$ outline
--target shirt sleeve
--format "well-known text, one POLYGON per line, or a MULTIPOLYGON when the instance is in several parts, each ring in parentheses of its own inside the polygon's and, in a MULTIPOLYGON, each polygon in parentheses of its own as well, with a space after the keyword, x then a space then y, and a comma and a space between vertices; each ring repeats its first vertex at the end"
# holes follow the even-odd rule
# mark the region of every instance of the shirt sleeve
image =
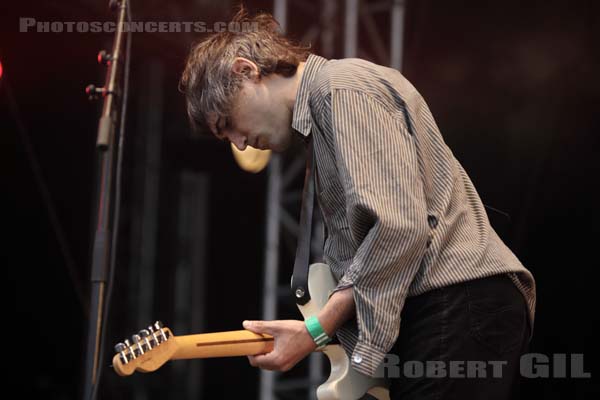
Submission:
POLYGON ((345 192, 347 217, 352 238, 358 249, 350 266, 339 281, 336 291, 352 286, 356 308, 356 321, 358 329, 358 338, 352 354, 352 364, 355 369, 368 375, 372 375, 398 337, 400 326, 400 315, 411 283, 417 272, 429 238, 426 203, 414 137, 409 133, 401 112, 361 91, 342 89, 331 90, 330 120, 337 166, 345 192))

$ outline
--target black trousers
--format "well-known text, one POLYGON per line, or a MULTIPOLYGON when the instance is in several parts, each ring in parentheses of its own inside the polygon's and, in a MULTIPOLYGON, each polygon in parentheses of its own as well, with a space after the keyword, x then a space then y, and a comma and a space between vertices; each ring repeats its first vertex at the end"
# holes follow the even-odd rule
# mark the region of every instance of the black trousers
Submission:
POLYGON ((418 296, 408 298, 403 309, 399 338, 390 353, 388 365, 397 364, 398 368, 385 368, 391 379, 390 396, 392 400, 433 399, 478 399, 493 400, 517 399, 520 379, 519 359, 528 349, 530 330, 527 307, 524 298, 507 275, 497 275, 434 290, 418 296))

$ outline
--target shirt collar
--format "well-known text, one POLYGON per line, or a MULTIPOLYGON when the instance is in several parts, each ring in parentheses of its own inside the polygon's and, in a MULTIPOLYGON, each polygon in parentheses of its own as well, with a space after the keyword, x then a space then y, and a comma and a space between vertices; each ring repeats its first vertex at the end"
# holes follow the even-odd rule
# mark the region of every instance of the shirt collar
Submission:
POLYGON ((305 137, 309 135, 312 126, 311 117, 309 106, 310 87, 317 73, 328 60, 317 55, 309 54, 305 64, 300 83, 298 89, 293 110, 292 123, 292 128, 299 132, 305 137))

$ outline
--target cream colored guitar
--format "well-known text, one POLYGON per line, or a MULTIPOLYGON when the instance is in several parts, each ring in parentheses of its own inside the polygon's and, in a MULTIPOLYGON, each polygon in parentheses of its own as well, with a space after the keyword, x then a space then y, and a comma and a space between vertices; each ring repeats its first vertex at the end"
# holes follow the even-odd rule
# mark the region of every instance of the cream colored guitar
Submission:
MULTIPOLYGON (((274 339, 271 335, 258 334, 245 330, 178 336, 173 335, 170 329, 158 322, 132 336, 132 341, 127 340, 114 346, 116 353, 113 359, 114 370, 121 376, 132 375, 135 371, 144 372, 153 372, 170 360, 225 357, 264 354, 273 350, 274 339)), ((327 381, 318 387, 317 396, 319 400, 358 400, 367 393, 379 400, 390 400, 385 380, 370 378, 353 370, 345 352, 339 344, 327 345, 322 351, 330 360, 331 372, 327 381)), ((308 287, 312 300, 299 308, 305 318, 316 314, 325 304, 337 283, 327 264, 318 263, 310 265, 308 287)))
MULTIPOLYGON (((331 366, 331 371, 328 380, 317 388, 317 399, 322 400, 352 400, 359 399, 367 393, 379 400, 389 400, 389 393, 387 387, 387 382, 383 379, 375 379, 359 373, 352 368, 349 358, 340 344, 326 346, 323 351, 329 359, 331 366)), ((325 305, 336 286, 336 280, 327 264, 316 263, 309 266, 308 287, 311 298, 305 305, 297 305, 305 319, 318 313, 325 305)), ((383 376, 381 366, 377 376, 383 376)))

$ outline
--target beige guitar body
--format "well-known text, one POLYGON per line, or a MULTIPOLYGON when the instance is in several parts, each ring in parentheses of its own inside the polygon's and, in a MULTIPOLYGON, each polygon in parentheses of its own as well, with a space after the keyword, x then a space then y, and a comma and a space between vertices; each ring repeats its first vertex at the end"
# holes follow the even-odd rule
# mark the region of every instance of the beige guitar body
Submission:
MULTIPOLYGON (((317 396, 319 400, 358 400, 367 393, 379 400, 390 400, 386 380, 372 378, 355 371, 351 366, 350 360, 341 345, 327 345, 323 351, 331 363, 331 372, 327 381, 318 387, 317 396)), ((297 305, 305 319, 316 314, 324 307, 336 286, 336 280, 327 264, 316 263, 309 266, 308 289, 312 299, 304 305, 297 305)))

